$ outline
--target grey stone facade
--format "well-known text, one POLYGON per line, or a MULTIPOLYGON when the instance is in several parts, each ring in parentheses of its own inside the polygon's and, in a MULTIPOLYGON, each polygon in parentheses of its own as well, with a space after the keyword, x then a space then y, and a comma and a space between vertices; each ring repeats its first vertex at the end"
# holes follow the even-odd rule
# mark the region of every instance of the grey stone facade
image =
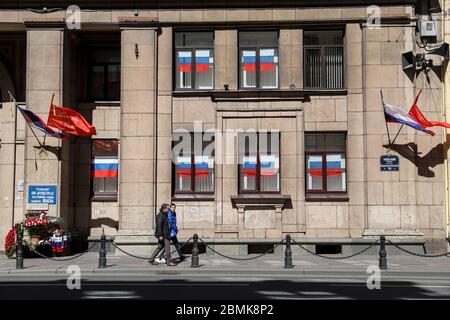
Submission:
MULTIPOLYGON (((430 84, 422 72, 413 83, 402 70, 401 53, 417 49, 415 40, 414 7, 408 4, 381 7, 382 23, 378 29, 368 29, 366 7, 361 0, 361 5, 342 7, 241 8, 175 9, 142 9, 136 17, 134 10, 87 10, 81 12, 81 30, 69 30, 64 24, 65 10, 42 15, 24 10, 0 10, 0 45, 9 46, 3 35, 14 32, 26 52, 25 62, 18 58, 0 63, 2 106, 0 110, 0 245, 13 222, 22 219, 27 201, 27 186, 34 184, 57 184, 59 193, 57 206, 50 206, 50 214, 64 217, 68 228, 82 237, 99 237, 102 228, 120 244, 140 245, 153 241, 154 214, 161 203, 173 200, 178 204, 179 238, 185 239, 196 233, 204 239, 221 242, 277 242, 288 232, 292 237, 340 243, 352 239, 370 238, 383 233, 406 240, 444 240, 448 237, 444 165, 447 167, 444 129, 436 128, 434 138, 405 126, 396 141, 404 149, 409 144, 416 148, 412 158, 400 152, 400 172, 380 172, 380 156, 386 153, 387 136, 379 90, 383 90, 385 100, 394 105, 408 109, 417 93, 422 88, 420 106, 425 115, 442 121, 443 85, 435 74, 429 72, 430 84), (281 130, 281 191, 279 195, 244 196, 238 193, 238 172, 236 164, 215 164, 215 189, 212 199, 173 197, 171 150, 171 133, 177 129, 194 130, 194 121, 202 121, 203 130, 215 128, 222 132, 233 129, 281 130), (61 149, 60 161, 53 152, 39 152, 34 137, 18 114, 16 136, 14 130, 13 107, 5 91, 20 87, 20 77, 10 74, 11 70, 26 77, 23 102, 46 121, 51 95, 55 93, 55 102, 78 109, 97 128, 97 138, 120 138, 120 173, 118 201, 91 201, 90 196, 90 139, 74 138, 65 143, 47 136, 45 144, 61 149), (310 202, 305 195, 305 165, 304 132, 347 132, 347 197, 343 199, 316 199, 310 202), (273 96, 248 99, 229 95, 238 91, 238 29, 268 28, 279 30, 279 88, 273 96), (76 76, 82 51, 80 41, 85 33, 111 32, 121 44, 121 102, 79 101, 78 96, 86 85, 76 76), (303 30, 327 26, 341 26, 344 30, 345 90, 304 91, 303 66, 303 30), (203 29, 214 30, 214 89, 212 93, 178 93, 173 91, 173 31, 203 29), (297 98, 282 98, 292 89, 297 98), (17 187, 20 180, 24 180, 24 191, 18 191, 17 187), (223 88, 226 83, 229 87, 228 97, 223 88), (139 58, 134 53, 138 44, 139 58)), ((391 125, 391 134, 395 134, 398 125, 391 125)))

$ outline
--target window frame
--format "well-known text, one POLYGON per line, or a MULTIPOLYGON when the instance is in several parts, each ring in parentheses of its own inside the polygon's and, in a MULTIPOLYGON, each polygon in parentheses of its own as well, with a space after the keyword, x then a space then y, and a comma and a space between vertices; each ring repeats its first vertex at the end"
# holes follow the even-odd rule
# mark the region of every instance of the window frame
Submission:
POLYGON ((97 138, 95 139, 91 139, 91 146, 89 171, 90 181, 90 197, 91 201, 106 201, 117 202, 118 200, 119 185, 120 169, 120 161, 119 152, 120 140, 115 138, 97 138), (116 192, 94 192, 94 177, 91 176, 91 168, 93 161, 94 157, 92 145, 95 140, 111 141, 116 140, 118 145, 117 155, 116 157, 110 156, 112 157, 102 157, 105 159, 117 159, 119 164, 117 179, 116 192))
MULTIPOLYGON (((195 149, 194 151, 195 146, 193 142, 194 134, 196 133, 190 132, 191 142, 191 150, 189 154, 184 154, 185 157, 190 156, 191 158, 191 170, 190 174, 191 182, 191 190, 177 190, 175 181, 176 177, 176 165, 172 160, 172 196, 183 195, 214 195, 216 186, 215 180, 216 174, 216 170, 215 159, 214 157, 213 180, 213 186, 212 191, 196 191, 195 188, 195 149)), ((172 141, 172 150, 176 144, 175 141, 172 141)), ((215 137, 214 140, 209 143, 214 143, 214 150, 215 148, 215 137)), ((203 136, 204 132, 201 132, 202 136, 203 136)), ((202 146, 202 152, 204 151, 202 146)))
POLYGON ((280 90, 280 75, 279 52, 279 30, 269 29, 271 30, 255 30, 255 32, 277 32, 277 43, 276 47, 265 46, 246 46, 240 44, 240 32, 247 32, 253 30, 238 30, 238 65, 238 86, 240 90, 280 90), (277 83, 277 87, 271 88, 261 88, 260 71, 260 51, 265 49, 275 49, 277 53, 278 63, 277 62, 278 69, 276 77, 277 83), (255 60, 256 58, 255 66, 256 87, 244 87, 242 78, 243 74, 242 63, 242 50, 254 50, 256 53, 255 60))
POLYGON ((214 30, 202 30, 198 31, 182 30, 173 30, 173 43, 174 53, 172 59, 173 71, 173 85, 174 91, 180 92, 191 91, 206 91, 215 89, 215 56, 214 46, 215 34, 214 30), (212 83, 212 89, 204 89, 196 88, 196 78, 195 74, 196 68, 196 50, 210 50, 212 53, 213 62, 212 83), (190 51, 191 53, 192 72, 191 73, 191 88, 177 88, 177 77, 179 73, 177 67, 178 65, 177 60, 179 51, 190 51), (176 46, 175 40, 176 36, 175 37, 176 33, 187 33, 189 32, 208 33, 212 33, 213 38, 213 42, 211 46, 201 46, 197 47, 193 46, 176 46))
POLYGON ((121 62, 116 63, 96 62, 92 61, 91 53, 94 51, 100 51, 105 50, 105 51, 114 49, 115 50, 119 50, 119 57, 121 53, 121 48, 116 46, 100 47, 96 47, 90 46, 92 47, 88 47, 89 52, 88 65, 88 75, 87 80, 88 88, 87 92, 88 100, 93 102, 98 101, 106 101, 110 102, 119 101, 121 100, 120 94, 121 96, 120 88, 119 91, 119 100, 112 100, 108 99, 108 84, 107 86, 109 76, 108 67, 111 66, 118 66, 120 74, 119 75, 120 87, 122 86, 121 79, 121 74, 122 70, 121 66, 121 62), (103 96, 100 100, 95 98, 93 92, 93 87, 92 83, 93 79, 93 71, 94 67, 98 67, 98 66, 102 67, 104 75, 103 78, 103 96))
POLYGON ((305 168, 304 170, 305 174, 305 194, 331 194, 344 195, 348 193, 347 155, 347 138, 348 136, 346 132, 305 132, 305 134, 325 134, 323 135, 332 134, 345 134, 345 151, 340 150, 338 151, 333 149, 320 151, 306 151, 305 147, 305 154, 304 158, 305 168), (343 156, 345 163, 345 191, 327 191, 327 177, 326 173, 327 167, 326 156, 330 154, 339 154, 343 156), (322 156, 322 190, 313 190, 308 188, 308 168, 307 159, 309 155, 318 156, 318 155, 322 156))
MULTIPOLYGON (((277 132, 278 138, 278 148, 279 166, 278 170, 279 174, 278 173, 279 185, 280 187, 278 191, 261 191, 261 165, 259 147, 259 132, 254 132, 257 136, 257 141, 256 156, 257 160, 256 167, 256 188, 253 190, 243 190, 241 187, 241 175, 243 163, 239 163, 240 161, 240 150, 237 150, 239 159, 238 164, 238 193, 241 194, 281 194, 281 132, 277 132)), ((238 139, 238 148, 239 146, 239 137, 238 139)), ((275 133, 270 133, 273 134, 275 133)))
POLYGON ((304 89, 311 90, 344 90, 346 87, 346 79, 345 75, 346 65, 346 44, 345 29, 331 29, 327 30, 321 29, 304 29, 303 32, 303 77, 304 89), (342 66, 342 88, 328 88, 326 85, 326 69, 325 54, 326 48, 342 48, 342 57, 343 61, 342 66), (306 74, 307 70, 306 65, 306 49, 320 49, 320 65, 321 71, 320 75, 321 79, 320 87, 312 87, 306 86, 307 80, 306 82, 307 77, 306 74), (311 45, 306 45, 304 42, 304 31, 309 32, 317 32, 336 31, 340 31, 342 34, 343 40, 341 45, 317 45, 319 44, 311 45))

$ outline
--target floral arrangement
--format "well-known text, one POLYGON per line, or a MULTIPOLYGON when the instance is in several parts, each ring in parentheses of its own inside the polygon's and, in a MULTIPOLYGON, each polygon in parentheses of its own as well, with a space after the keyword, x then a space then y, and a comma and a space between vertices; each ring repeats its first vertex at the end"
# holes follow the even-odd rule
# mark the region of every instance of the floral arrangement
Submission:
POLYGON ((8 233, 5 239, 5 253, 8 258, 11 258, 14 254, 16 249, 17 239, 17 231, 19 227, 19 224, 16 224, 8 233))
POLYGON ((31 242, 31 246, 35 246, 45 244, 49 244, 52 246, 53 252, 63 252, 67 244, 67 237, 62 226, 63 221, 62 218, 58 217, 47 216, 46 211, 30 211, 32 212, 27 212, 25 220, 15 225, 8 233, 5 239, 5 255, 10 258, 15 254, 17 243, 17 237, 18 231, 22 229, 26 231, 24 237, 25 238, 24 245, 30 245, 29 238, 39 238, 38 242, 31 242))
POLYGON ((44 218, 45 219, 39 218, 27 218, 29 219, 25 220, 24 225, 26 227, 43 226, 47 226, 50 222, 48 219, 44 218))

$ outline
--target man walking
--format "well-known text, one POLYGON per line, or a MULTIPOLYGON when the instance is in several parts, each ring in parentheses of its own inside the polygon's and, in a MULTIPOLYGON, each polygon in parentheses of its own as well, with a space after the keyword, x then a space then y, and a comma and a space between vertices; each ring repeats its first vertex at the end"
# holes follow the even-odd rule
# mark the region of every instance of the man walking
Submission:
MULTIPOLYGON (((171 202, 170 207, 168 214, 168 217, 170 229, 170 239, 175 247, 179 256, 180 261, 182 261, 186 259, 181 250, 181 247, 177 238, 178 228, 177 229, 176 214, 176 204, 171 202)), ((158 259, 156 259, 157 262, 161 262, 163 258, 165 250, 167 249, 163 249, 160 254, 158 259)))
POLYGON ((161 207, 159 212, 156 217, 156 221, 155 236, 158 240, 158 245, 152 254, 150 260, 149 258, 149 263, 155 265, 159 264, 155 260, 155 258, 160 251, 165 247, 167 266, 176 266, 176 263, 171 260, 170 247, 170 230, 168 217, 169 205, 164 203, 161 207))

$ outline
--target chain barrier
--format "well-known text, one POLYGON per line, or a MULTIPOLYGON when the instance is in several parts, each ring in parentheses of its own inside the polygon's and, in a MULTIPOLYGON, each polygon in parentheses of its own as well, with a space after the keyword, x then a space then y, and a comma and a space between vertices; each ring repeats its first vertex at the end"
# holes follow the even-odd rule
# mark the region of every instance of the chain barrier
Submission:
POLYGON ((31 247, 29 247, 32 252, 36 254, 42 258, 46 260, 57 261, 68 261, 73 260, 80 257, 91 250, 97 243, 98 242, 94 242, 88 249, 83 252, 67 258, 57 258, 45 256, 46 255, 42 254, 33 248, 31 247))
MULTIPOLYGON (((144 260, 148 260, 152 257, 145 257, 132 254, 126 251, 121 248, 116 244, 113 242, 111 242, 112 246, 113 246, 118 250, 123 253, 131 257, 138 259, 144 260)), ((192 237, 191 237, 180 246, 180 250, 188 243, 192 240, 192 237)), ((178 250, 174 249, 176 250, 171 251, 171 254, 175 253, 178 250)))
POLYGON ((425 258, 430 258, 441 257, 445 256, 450 258, 450 252, 443 253, 437 254, 422 254, 413 252, 409 250, 405 249, 394 243, 390 240, 386 240, 389 244, 404 252, 409 254, 412 255, 425 258))
POLYGON ((379 240, 378 240, 371 244, 366 248, 360 251, 348 256, 340 257, 334 257, 318 254, 308 249, 293 239, 291 241, 305 251, 313 255, 323 258, 333 260, 339 260, 351 258, 355 256, 359 255, 367 251, 378 244, 379 240))
POLYGON ((261 257, 268 254, 270 252, 275 250, 275 248, 276 248, 283 243, 284 243, 284 239, 282 240, 278 243, 274 245, 274 247, 269 249, 265 252, 256 256, 247 258, 239 258, 227 256, 217 251, 208 245, 203 239, 199 238, 199 241, 204 244, 209 249, 220 256, 233 260, 237 260, 244 261, 253 260, 261 257))

